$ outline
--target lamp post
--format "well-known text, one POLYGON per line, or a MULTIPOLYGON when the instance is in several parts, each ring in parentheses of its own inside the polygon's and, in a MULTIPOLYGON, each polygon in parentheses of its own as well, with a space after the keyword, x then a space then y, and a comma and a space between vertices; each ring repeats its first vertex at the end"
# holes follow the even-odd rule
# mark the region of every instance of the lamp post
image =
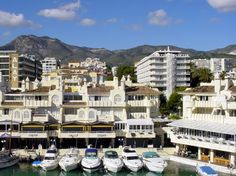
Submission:
POLYGON ((123 145, 123 140, 125 139, 121 138, 118 138, 119 144, 120 145, 124 146, 123 145))
POLYGON ((56 139, 50 139, 51 144, 54 144, 56 147, 56 139))
POLYGON ((2 149, 5 149, 5 146, 4 148, 6 141, 4 138, 3 140, 1 140, 2 145, 2 149))

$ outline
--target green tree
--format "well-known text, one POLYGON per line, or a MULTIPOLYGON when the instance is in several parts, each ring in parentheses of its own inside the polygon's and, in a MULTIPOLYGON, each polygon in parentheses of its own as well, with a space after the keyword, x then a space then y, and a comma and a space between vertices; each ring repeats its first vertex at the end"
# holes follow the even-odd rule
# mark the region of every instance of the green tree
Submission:
POLYGON ((191 68, 191 87, 195 87, 200 85, 201 82, 209 82, 213 79, 213 75, 209 69, 205 68, 197 68, 193 66, 189 68, 191 68))
POLYGON ((173 113, 174 114, 179 113, 180 109, 178 109, 182 107, 182 96, 176 92, 173 92, 170 96, 167 102, 167 109, 169 113, 173 113))
POLYGON ((225 79, 226 73, 227 72, 223 71, 220 73, 220 79, 223 80, 225 79))
POLYGON ((167 115, 168 114, 167 105, 167 100, 165 95, 164 94, 160 94, 160 108, 159 108, 161 116, 162 115, 167 115))
POLYGON ((120 81, 123 75, 126 75, 124 76, 130 75, 131 79, 133 82, 137 82, 137 78, 135 72, 135 68, 136 67, 132 66, 122 65, 124 66, 119 66, 117 70, 117 76, 120 81))

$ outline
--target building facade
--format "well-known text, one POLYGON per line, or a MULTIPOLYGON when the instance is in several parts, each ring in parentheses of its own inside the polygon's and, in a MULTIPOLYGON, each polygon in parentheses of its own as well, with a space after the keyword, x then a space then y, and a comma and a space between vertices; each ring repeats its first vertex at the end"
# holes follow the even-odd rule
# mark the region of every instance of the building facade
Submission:
POLYGON ((169 133, 172 143, 176 144, 176 153, 183 156, 188 151, 196 156, 196 159, 226 166, 231 164, 231 165, 235 166, 236 162, 235 154, 236 156, 236 80, 228 79, 222 80, 221 81, 218 76, 210 83, 202 83, 199 87, 188 89, 182 93, 183 97, 183 119, 175 121, 169 124, 173 129, 169 133))
POLYGON ((36 78, 40 80, 41 79, 42 69, 41 62, 34 57, 35 56, 29 55, 20 54, 15 51, 0 51, 0 72, 2 72, 2 75, 6 83, 7 82, 8 82, 10 87, 14 89, 21 87, 21 81, 27 78, 32 81, 36 79, 36 78))
POLYGON ((190 86, 190 68, 189 63, 190 65, 189 55, 185 54, 182 54, 181 51, 174 51, 169 49, 169 46, 167 50, 159 50, 148 56, 139 61, 136 65, 137 77, 137 81, 144 84, 157 88, 161 91, 163 91, 168 98, 176 87, 190 86))
POLYGON ((150 88, 140 84, 135 84, 130 81, 130 77, 124 78, 119 82, 116 76, 113 81, 107 81, 102 84, 97 84, 89 83, 85 80, 78 79, 75 85, 75 79, 62 79, 61 75, 55 77, 43 77, 41 81, 35 80, 33 83, 28 80, 22 80, 21 86, 21 90, 7 92, 3 89, 0 93, 0 135, 11 133, 14 147, 24 148, 27 144, 28 148, 32 146, 36 147, 41 143, 45 149, 51 140, 55 140, 58 147, 67 148, 70 146, 85 147, 90 144, 96 147, 104 147, 124 145, 143 146, 152 145, 156 146, 156 136, 152 119, 158 115, 159 109, 159 91, 150 88))
POLYGON ((59 61, 55 60, 57 59, 53 57, 51 58, 52 57, 47 57, 45 58, 41 61, 42 65, 42 72, 43 74, 52 72, 53 71, 60 67, 60 65, 59 61))

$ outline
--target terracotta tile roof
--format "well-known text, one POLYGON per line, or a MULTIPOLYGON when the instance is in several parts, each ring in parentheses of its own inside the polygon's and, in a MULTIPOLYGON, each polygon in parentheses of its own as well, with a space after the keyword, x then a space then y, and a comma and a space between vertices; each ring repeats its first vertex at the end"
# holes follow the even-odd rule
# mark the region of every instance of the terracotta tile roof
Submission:
POLYGON ((23 102, 2 102, 1 105, 14 106, 23 106, 23 102))
POLYGON ((131 87, 126 87, 125 90, 128 95, 129 95, 133 94, 132 95, 139 94, 146 95, 144 94, 149 95, 151 94, 154 95, 161 93, 157 90, 155 90, 149 87, 145 86, 133 86, 131 87))
POLYGON ((188 89, 183 92, 184 93, 214 93, 214 86, 199 86, 199 87, 188 89))
POLYGON ((107 93, 111 93, 109 92, 115 88, 112 86, 106 86, 98 85, 100 86, 92 87, 88 87, 88 93, 90 94, 94 94, 107 93))

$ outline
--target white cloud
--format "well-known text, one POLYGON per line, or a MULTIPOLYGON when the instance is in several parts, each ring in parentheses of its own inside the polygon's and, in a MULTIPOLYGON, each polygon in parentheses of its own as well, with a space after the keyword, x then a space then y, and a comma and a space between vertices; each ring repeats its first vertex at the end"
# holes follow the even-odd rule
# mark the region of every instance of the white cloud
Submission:
POLYGON ((85 26, 92 26, 96 24, 96 21, 92 19, 88 18, 83 18, 85 19, 80 20, 80 25, 85 26))
POLYGON ((106 23, 116 23, 118 20, 115 18, 111 18, 107 20, 106 19, 106 23))
POLYGON ((72 3, 66 4, 57 8, 47 9, 43 9, 38 12, 38 15, 43 16, 47 18, 55 18, 59 20, 70 20, 74 19, 74 18, 76 15, 76 10, 80 8, 80 2, 79 0, 77 1, 72 3))
POLYGON ((24 18, 24 15, 20 13, 20 14, 11 13, 3 11, 0 10, 0 26, 5 27, 19 27, 21 26, 34 27, 37 25, 35 24, 31 21, 24 18))
POLYGON ((209 5, 218 10, 224 12, 236 11, 236 0, 208 0, 206 1, 210 4, 209 5))
POLYGON ((1 36, 5 38, 6 37, 10 36, 11 34, 12 33, 8 31, 1 34, 1 36))
POLYGON ((165 10, 161 9, 154 11, 149 13, 148 18, 149 24, 156 25, 164 26, 170 24, 171 21, 170 16, 169 18, 165 10))

